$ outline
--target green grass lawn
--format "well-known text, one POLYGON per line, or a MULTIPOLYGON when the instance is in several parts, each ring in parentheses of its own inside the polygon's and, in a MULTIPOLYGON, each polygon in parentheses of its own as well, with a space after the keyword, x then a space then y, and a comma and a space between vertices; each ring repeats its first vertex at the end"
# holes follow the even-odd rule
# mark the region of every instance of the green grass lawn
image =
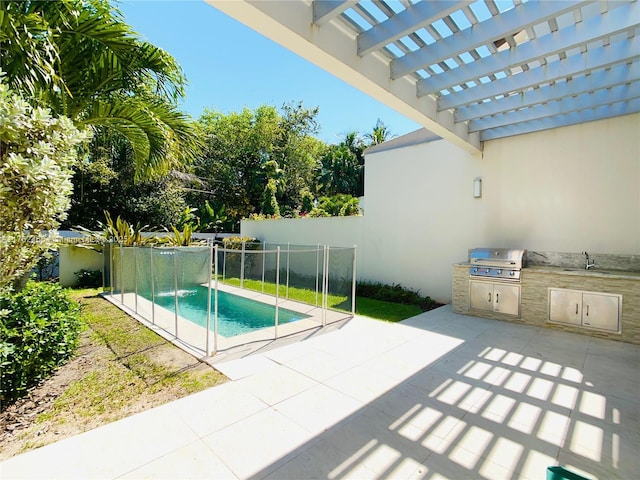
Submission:
MULTIPOLYGON (((418 305, 409 305, 361 297, 356 297, 356 314, 384 321, 396 322, 423 313, 418 305)), ((316 305, 316 294, 315 290, 304 289, 290 286, 288 290, 288 299, 298 301, 312 305, 316 305)), ((328 308, 351 312, 351 302, 347 296, 329 295, 328 302, 328 308)), ((242 284, 245 289, 262 292, 262 281, 245 279, 242 284)), ((264 294, 275 295, 276 291, 276 284, 264 282, 264 294)), ((225 278, 224 283, 228 285, 240 287, 240 278, 225 278)), ((286 295, 286 285, 281 284, 279 288, 279 296, 284 299, 286 295)), ((321 295, 318 295, 318 303, 321 303, 321 295)))

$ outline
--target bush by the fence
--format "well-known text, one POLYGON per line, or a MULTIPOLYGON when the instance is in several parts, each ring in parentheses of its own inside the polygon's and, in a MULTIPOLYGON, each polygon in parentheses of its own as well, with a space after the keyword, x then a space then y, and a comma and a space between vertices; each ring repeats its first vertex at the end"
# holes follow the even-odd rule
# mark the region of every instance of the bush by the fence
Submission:
POLYGON ((50 375, 53 371, 73 354, 78 344, 78 337, 81 326, 79 305, 70 299, 66 290, 54 283, 30 281, 22 291, 16 292, 5 290, 0 292, 0 404, 4 407, 26 393, 29 388, 50 375))
POLYGON ((362 281, 357 283, 356 288, 356 295, 358 296, 391 302, 419 306, 424 311, 428 311, 441 305, 428 296, 423 297, 416 291, 403 287, 399 284, 390 285, 377 282, 362 281))
POLYGON ((82 269, 74 273, 78 279, 77 285, 76 286, 80 288, 94 288, 101 287, 103 282, 102 273, 100 270, 90 270, 82 269))

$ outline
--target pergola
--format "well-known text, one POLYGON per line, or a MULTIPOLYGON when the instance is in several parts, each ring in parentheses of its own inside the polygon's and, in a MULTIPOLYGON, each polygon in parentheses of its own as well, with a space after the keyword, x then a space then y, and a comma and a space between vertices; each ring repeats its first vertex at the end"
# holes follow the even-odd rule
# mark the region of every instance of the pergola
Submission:
POLYGON ((342 1, 338 0, 231 1, 206 0, 211 5, 417 122, 436 134, 472 152, 481 151, 483 141, 640 112, 640 3, 635 0, 583 1, 579 0, 385 0, 342 1))

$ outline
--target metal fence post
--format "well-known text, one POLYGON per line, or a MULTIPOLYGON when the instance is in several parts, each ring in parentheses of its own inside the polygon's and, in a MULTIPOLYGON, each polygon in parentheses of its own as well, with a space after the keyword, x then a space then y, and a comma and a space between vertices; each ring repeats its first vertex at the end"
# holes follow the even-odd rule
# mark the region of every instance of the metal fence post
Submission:
POLYGON ((134 249, 134 281, 135 301, 135 305, 134 309, 136 314, 138 313, 138 288, 137 267, 137 251, 138 247, 133 247, 134 249))
POLYGON ((357 245, 354 244, 353 251, 353 257, 352 280, 352 307, 351 311, 352 315, 355 315, 356 309, 356 267, 357 249, 357 245))
POLYGON ((216 243, 215 248, 215 261, 214 265, 215 275, 214 305, 214 346, 213 355, 217 354, 218 329, 218 260, 219 256, 218 253, 219 247, 216 243))
POLYGON ((323 327, 326 326, 326 307, 327 299, 328 291, 327 293, 328 285, 327 279, 328 263, 328 250, 326 244, 323 248, 323 269, 322 292, 322 323, 323 327))
POLYGON ((240 282, 240 286, 241 290, 243 288, 244 276, 245 256, 245 253, 246 243, 243 239, 242 243, 241 252, 241 261, 240 282))
POLYGON ((290 265, 290 242, 288 242, 287 245, 287 260, 286 281, 286 285, 285 298, 288 299, 289 297, 289 285, 290 265))
POLYGON ((209 239, 207 242, 209 249, 208 279, 207 309, 206 339, 206 343, 205 352, 206 356, 209 356, 211 320, 211 298, 212 280, 213 258, 213 245, 209 239))
POLYGON ((109 269, 110 281, 110 289, 111 295, 113 298, 114 294, 114 261, 113 263, 114 258, 114 254, 113 241, 109 241, 109 261, 110 265, 109 269))
POLYGON ((262 292, 264 295, 264 288, 265 274, 266 248, 266 241, 263 242, 262 257, 262 292))
POLYGON ((315 293, 315 305, 317 308, 318 304, 319 282, 319 264, 320 250, 320 246, 318 242, 316 252, 316 266, 315 293))
POLYGON ((175 337, 178 338, 178 310, 179 306, 178 301, 178 293, 177 270, 177 252, 175 246, 173 250, 174 276, 174 295, 175 317, 175 337))
POLYGON ((276 270, 276 290, 275 313, 275 321, 274 325, 275 333, 275 338, 278 339, 278 312, 279 291, 280 269, 280 246, 277 247, 276 270))
POLYGON ((124 249, 123 248, 122 243, 120 243, 120 277, 121 299, 121 304, 124 305, 124 284, 123 265, 123 253, 124 249))
POLYGON ((151 317, 152 315, 151 321, 155 326, 155 287, 154 268, 153 253, 154 247, 150 247, 150 259, 151 293, 151 299, 152 303, 151 308, 151 317))

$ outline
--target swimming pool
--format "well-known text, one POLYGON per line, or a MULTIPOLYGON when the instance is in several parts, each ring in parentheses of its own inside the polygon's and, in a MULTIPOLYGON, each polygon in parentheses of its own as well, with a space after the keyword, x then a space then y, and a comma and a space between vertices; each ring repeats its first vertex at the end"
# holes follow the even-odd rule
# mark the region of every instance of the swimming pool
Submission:
MULTIPOLYGON (((263 328, 274 326, 275 312, 275 307, 267 304, 224 292, 218 291, 218 333, 225 337, 230 337, 243 334, 263 328)), ((198 286, 190 289, 178 291, 178 315, 198 325, 206 328, 207 320, 207 310, 208 288, 203 286, 198 286)), ((155 295, 155 304, 175 313, 175 302, 174 291, 155 295)), ((278 324, 288 323, 309 317, 304 314, 285 309, 278 308, 278 324)), ((214 295, 212 291, 211 302, 211 330, 213 330, 214 316, 214 295)), ((151 300, 151 295, 143 294, 146 299, 151 300)))

